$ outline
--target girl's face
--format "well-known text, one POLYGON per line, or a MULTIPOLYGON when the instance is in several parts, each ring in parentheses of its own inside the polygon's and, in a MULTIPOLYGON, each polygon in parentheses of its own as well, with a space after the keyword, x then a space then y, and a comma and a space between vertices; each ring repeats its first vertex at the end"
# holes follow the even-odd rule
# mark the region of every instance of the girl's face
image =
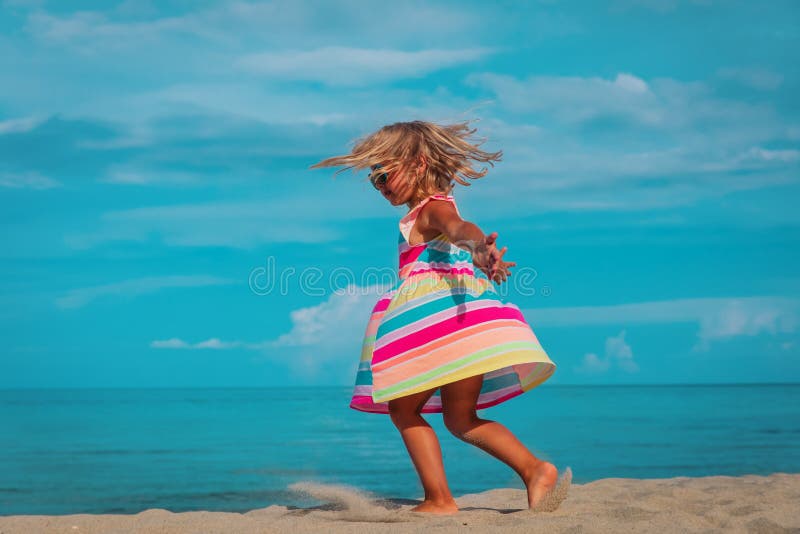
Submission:
POLYGON ((389 174, 387 181, 382 185, 378 185, 378 189, 385 198, 394 206, 408 203, 414 196, 415 192, 415 188, 410 178, 408 166, 403 166, 389 174))

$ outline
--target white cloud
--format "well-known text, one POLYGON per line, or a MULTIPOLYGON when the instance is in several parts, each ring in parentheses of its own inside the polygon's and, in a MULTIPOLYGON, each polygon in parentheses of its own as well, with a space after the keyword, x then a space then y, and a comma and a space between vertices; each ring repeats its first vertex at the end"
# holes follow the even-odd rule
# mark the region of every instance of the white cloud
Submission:
POLYGON ((564 327, 582 325, 618 325, 695 323, 699 326, 696 350, 707 350, 711 342, 740 336, 753 336, 764 333, 773 334, 796 332, 800 316, 800 299, 768 296, 754 297, 680 299, 665 301, 656 301, 604 306, 570 307, 525 309, 524 313, 534 325, 564 327))
MULTIPOLYGON (((216 112, 276 124, 336 125, 351 133, 406 117, 462 118, 469 108, 487 101, 494 104, 483 113, 511 121, 496 120, 497 130, 482 130, 506 156, 495 172, 502 181, 486 180, 485 193, 506 197, 512 189, 521 200, 509 209, 524 213, 548 211, 663 211, 713 200, 738 192, 798 184, 797 150, 770 148, 770 143, 800 135, 791 118, 777 112, 770 100, 720 98, 713 85, 721 78, 752 73, 768 80, 770 74, 747 68, 724 69, 710 82, 645 77, 639 72, 624 71, 605 76, 506 76, 490 72, 471 75, 466 81, 488 93, 480 96, 449 83, 418 89, 411 87, 352 90, 344 86, 321 91, 314 87, 263 83, 281 77, 333 80, 323 69, 340 66, 353 72, 343 83, 405 72, 403 76, 486 57, 495 50, 469 46, 498 42, 447 38, 486 23, 486 11, 412 6, 377 7, 369 14, 350 1, 329 10, 300 3, 236 3, 189 11, 180 16, 154 18, 152 13, 129 22, 112 11, 59 14, 40 12, 28 29, 49 43, 90 43, 102 53, 105 47, 154 43, 166 53, 154 57, 160 62, 154 71, 171 73, 122 90, 109 86, 88 100, 80 87, 68 101, 62 90, 58 101, 40 98, 37 106, 67 106, 73 113, 135 121, 182 112, 216 112), (430 16, 437 15, 444 32, 423 43, 413 42, 394 30, 411 25, 419 32, 434 25, 430 16), (213 53, 184 55, 185 36, 207 36, 216 44, 213 53), (255 61, 250 67, 266 69, 267 79, 255 79, 229 68, 236 57, 255 61), (362 48, 375 35, 383 35, 382 50, 362 48), (333 10, 345 25, 334 31, 328 28, 333 10), (265 55, 246 55, 255 42, 265 55), (176 69, 167 68, 176 56, 183 61, 176 69), (585 132, 582 128, 606 128, 606 133, 585 132), (379 16, 383 19, 380 25, 364 24, 379 16), (148 35, 141 44, 134 36, 148 35), (194 64, 190 57, 205 58, 194 64)), ((66 240, 77 249, 116 239, 146 240, 149 231, 164 235, 166 242, 180 246, 229 245, 245 247, 270 240, 257 226, 225 226, 224 231, 161 230, 159 223, 101 222, 102 228, 73 233, 66 240)), ((191 175, 157 173, 131 167, 119 167, 100 180, 120 184, 192 184, 191 175)), ((83 147, 116 148, 186 138, 186 132, 144 128, 118 139, 81 142, 83 147)), ((762 216, 736 217, 736 225, 758 225, 766 219, 794 223, 797 217, 788 210, 762 216)), ((520 24, 542 25, 540 14, 515 21, 494 13, 497 21, 514 30, 520 24)), ((303 240, 314 242, 315 226, 292 227, 303 240)), ((313 134, 295 145, 309 151, 320 146, 313 134)), ((226 136, 224 125, 207 134, 226 136)), ((529 72, 524 61, 517 72, 529 72)))
POLYGON ((237 340, 231 341, 223 341, 218 338, 210 338, 206 340, 194 343, 190 343, 180 338, 171 338, 166 340, 155 340, 150 343, 150 348, 163 349, 207 350, 228 350, 233 349, 260 350, 267 347, 268 343, 250 343, 237 340))
POLYGON ((618 87, 632 93, 647 93, 649 90, 647 83, 643 80, 633 75, 623 73, 619 73, 613 83, 618 87))
POLYGON ((731 68, 721 68, 717 70, 717 77, 724 79, 731 79, 749 87, 765 91, 778 89, 784 79, 783 75, 761 67, 733 67, 731 68))
POLYGON ((35 172, 15 173, 7 173, 0 173, 0 187, 16 189, 33 189, 40 190, 49 189, 61 186, 61 183, 48 177, 35 172))
POLYGON ((37 116, 33 116, 29 117, 25 117, 14 119, 9 119, 4 121, 0 121, 0 135, 12 133, 20 133, 27 132, 33 129, 43 122, 45 118, 37 116))
POLYGON ((351 48, 334 46, 310 50, 288 50, 250 54, 237 60, 235 65, 250 72, 279 79, 315 81, 334 86, 343 86, 373 84, 395 79, 420 77, 436 70, 482 59, 493 52, 489 48, 477 48, 450 50, 435 49, 412 51, 366 48, 351 48))
MULTIPOLYGON (((620 73, 612 80, 594 76, 542 76, 534 75, 523 78, 488 72, 476 72, 465 77, 465 84, 492 92, 500 109, 515 114, 517 122, 525 122, 526 114, 537 121, 548 124, 549 135, 564 135, 558 142, 567 143, 567 148, 577 148, 570 129, 579 127, 599 118, 613 118, 626 121, 616 127, 638 132, 649 137, 657 133, 667 134, 674 147, 684 145, 689 141, 703 142, 707 155, 724 154, 725 150, 756 142, 765 142, 784 134, 786 118, 781 116, 768 102, 737 100, 717 96, 712 85, 702 81, 685 81, 668 78, 641 79, 633 74, 620 73)), ((656 138, 657 145, 662 146, 664 140, 656 138)))
POLYGON ((31 8, 38 7, 44 4, 44 0, 3 0, 3 6, 10 8, 31 8))
POLYGON ((703 314, 700 318, 699 342, 695 345, 694 350, 704 351, 708 349, 712 341, 740 336, 754 336, 762 333, 775 334, 793 332, 797 329, 798 321, 798 301, 789 299, 776 302, 771 300, 757 300, 731 299, 723 304, 712 313, 703 314))
POLYGON ((639 367, 633 358, 633 353, 631 347, 625 340, 625 330, 623 330, 616 336, 608 337, 605 342, 605 354, 603 358, 598 357, 596 353, 587 353, 579 365, 574 369, 580 373, 604 373, 608 371, 613 367, 617 367, 626 372, 631 373, 639 372, 639 367))
MULTIPOLYGON (((485 194, 507 195, 511 185, 526 198, 516 205, 520 211, 639 211, 687 206, 737 192, 796 184, 800 181, 796 149, 770 149, 764 144, 790 137, 800 130, 768 103, 718 98, 709 84, 660 78, 646 81, 631 73, 620 73, 607 80, 595 77, 530 77, 523 80, 486 73, 469 76, 467 81, 493 92, 497 106, 484 112, 495 117, 482 121, 480 135, 488 135, 495 146, 504 150, 504 160, 495 170, 504 182, 487 181, 485 194), (623 121, 610 132, 592 135, 590 144, 579 143, 583 126, 608 119, 623 121), (633 142, 623 145, 604 141, 604 135, 633 142), (498 118, 511 113, 513 123, 498 118)), ((486 104, 455 95, 444 87, 432 93, 412 90, 313 91, 308 88, 288 91, 245 83, 175 84, 103 108, 103 113, 151 116, 188 106, 218 113, 244 117, 273 125, 297 122, 330 124, 367 133, 364 124, 377 126, 397 120, 396 108, 412 109, 416 116, 446 121, 464 119, 467 109, 486 104), (395 108, 386 108, 385 101, 397 102, 395 108)), ((760 217, 748 217, 739 223, 757 225, 760 217)), ((83 111, 97 113, 97 102, 83 111)), ((305 146, 319 146, 316 139, 305 146)), ((780 216, 791 219, 789 211, 780 216)), ((216 134, 224 134, 224 125, 216 134)))
POLYGON ((175 349, 190 348, 189 344, 182 340, 177 338, 171 338, 166 340, 156 340, 151 342, 150 346, 154 348, 162 348, 175 349))
POLYGON ((780 150, 766 149, 759 147, 751 147, 751 148, 735 157, 734 160, 737 164, 743 162, 773 162, 790 163, 800 161, 800 150, 792 149, 782 149, 780 150))
POLYGON ((236 343, 230 343, 224 342, 217 338, 212 338, 205 341, 201 342, 196 345, 197 348, 206 349, 211 349, 218 350, 236 347, 236 343))
POLYGON ((292 329, 271 342, 273 347, 305 347, 312 346, 321 351, 320 358, 335 357, 338 352, 326 354, 325 347, 340 347, 344 344, 349 345, 354 337, 360 337, 369 317, 369 309, 377 300, 378 295, 388 288, 376 285, 361 288, 355 285, 351 285, 338 292, 334 292, 326 301, 314 306, 291 311, 292 329))
MULTIPOLYGON (((772 149, 763 145, 796 136, 796 125, 769 102, 738 100, 717 97, 713 87, 703 82, 657 78, 645 81, 632 74, 620 73, 608 80, 596 77, 530 76, 522 79, 493 73, 476 73, 467 77, 465 83, 489 91, 498 105, 494 115, 514 118, 485 121, 480 132, 504 150, 504 160, 498 168, 507 185, 498 187, 497 195, 507 195, 512 183, 515 192, 527 193, 522 210, 609 211, 631 211, 684 206, 738 192, 800 183, 797 149, 772 149)), ((750 217, 742 224, 757 224, 758 217, 750 217)))
MULTIPOLYGON (((76 103, 72 110, 75 114, 93 116, 99 115, 128 123, 146 120, 158 121, 162 117, 181 113, 190 114, 218 114, 218 128, 208 132, 209 136, 224 135, 228 119, 244 119, 262 122, 265 127, 286 126, 294 128, 307 124, 319 126, 334 126, 363 134, 369 129, 410 117, 436 121, 461 120, 472 114, 477 105, 473 99, 455 94, 443 86, 433 91, 424 89, 381 87, 364 87, 357 91, 343 87, 332 87, 324 91, 307 87, 285 87, 272 84, 243 82, 241 74, 233 81, 164 84, 157 89, 97 101, 76 103)), ((146 128, 152 131, 151 143, 160 137, 174 139, 173 132, 162 133, 153 128, 146 128)), ((307 139, 306 149, 319 146, 319 139, 307 139)), ((144 131, 145 125, 136 126, 144 131)))
MULTIPOLYGON (((352 285, 316 305, 291 311, 292 329, 276 338, 254 342, 237 340, 223 341, 216 337, 193 344, 177 338, 151 342, 151 347, 174 349, 242 349, 262 353, 255 361, 279 359, 287 363, 293 373, 308 378, 314 377, 324 369, 342 369, 338 384, 353 378, 349 375, 359 360, 360 346, 371 308, 389 287, 385 285, 359 287, 352 285)), ((609 306, 565 308, 542 308, 522 310, 533 326, 625 325, 697 322, 701 327, 698 337, 705 351, 709 341, 765 332, 769 333, 792 332, 796 330, 800 300, 775 297, 751 297, 734 299, 690 299, 609 306)), ((576 371, 586 373, 601 373, 616 368, 628 373, 636 373, 640 369, 623 328, 617 335, 606 338, 602 358, 595 353, 586 353, 576 371)), ((781 344, 784 351, 793 347, 790 342, 781 344)))
MULTIPOLYGON (((154 132, 150 124, 146 122, 127 122, 124 128, 124 132, 121 136, 110 139, 94 140, 96 139, 84 139, 76 140, 76 147, 81 149, 104 150, 114 150, 122 148, 127 148, 144 147, 152 144, 156 142, 157 132, 154 132)), ((78 116, 98 115, 98 111, 101 111, 100 115, 104 115, 101 110, 95 107, 93 112, 81 112, 77 107, 74 110, 78 116)), ((139 114, 137 109, 128 109, 127 112, 137 116, 137 120, 142 118, 143 115, 139 114)), ((104 100, 98 99, 93 101, 95 106, 101 106, 104 100)), ((121 103, 116 99, 116 106, 121 103)), ((148 116, 144 113, 144 117, 148 116)))
POLYGON ((199 37, 218 43, 232 43, 233 39, 211 25, 203 22, 200 16, 193 14, 161 18, 147 21, 111 21, 106 14, 95 11, 80 11, 63 16, 53 15, 45 11, 37 10, 29 15, 25 29, 31 34, 40 40, 73 46, 76 50, 88 55, 102 55, 111 50, 130 49, 154 44, 167 34, 181 34, 199 37))
POLYGON ((408 34, 408 28, 414 28, 415 32, 439 35, 445 38, 480 29, 482 21, 480 15, 466 10, 415 4, 374 4, 366 11, 362 3, 349 1, 315 5, 287 0, 266 2, 231 1, 206 9, 192 9, 182 14, 154 18, 154 10, 145 10, 145 15, 119 5, 114 14, 97 11, 79 11, 59 16, 39 9, 28 16, 26 30, 37 39, 68 45, 87 54, 106 53, 110 50, 130 50, 166 42, 179 37, 204 40, 214 45, 219 53, 252 41, 269 44, 274 47, 305 46, 348 38, 358 42, 415 42, 415 38, 408 34), (128 15, 134 15, 135 20, 125 20, 128 15), (330 24, 333 16, 336 23, 330 24))
MULTIPOLYGON (((87 114, 101 114, 122 121, 150 120, 182 112, 188 114, 211 113, 264 122, 267 126, 312 124, 320 126, 343 123, 350 124, 358 122, 353 113, 368 115, 367 111, 354 105, 354 96, 296 88, 289 90, 263 86, 259 83, 225 82, 216 83, 205 82, 192 84, 182 83, 170 84, 156 89, 122 97, 124 108, 116 98, 105 105, 101 102, 75 110, 87 114)), ((209 132, 209 135, 219 135, 226 127, 225 122, 220 122, 218 131, 209 132)), ((160 136, 159 131, 153 131, 150 137, 151 141, 160 136)))
POLYGON ((389 288, 385 284, 362 287, 351 285, 339 292, 333 293, 325 302, 290 312, 292 326, 290 331, 274 339, 246 345, 244 347, 262 352, 254 361, 273 360, 278 359, 287 364, 291 373, 305 380, 324 378, 327 383, 347 383, 353 379, 360 358, 362 341, 372 308, 381 294, 389 288))
POLYGON ((313 306, 292 310, 289 315, 292 323, 292 329, 274 339, 255 342, 248 342, 239 340, 225 341, 215 338, 192 344, 177 338, 151 342, 153 348, 181 348, 204 349, 209 348, 222 349, 241 348, 249 350, 269 350, 268 357, 272 357, 273 349, 311 348, 317 362, 322 363, 340 358, 346 363, 351 363, 352 352, 342 351, 344 347, 356 350, 360 343, 369 318, 369 313, 381 294, 390 288, 385 284, 360 287, 352 284, 347 287, 331 294, 325 301, 313 306))
POLYGON ((575 367, 576 372, 583 373, 605 373, 610 367, 611 361, 607 358, 600 358, 594 353, 587 353, 579 366, 575 367))
POLYGON ((57 298, 55 302, 58 307, 63 309, 83 307, 98 298, 107 296, 126 297, 132 297, 147 294, 154 293, 167 288, 186 287, 197 287, 219 285, 235 283, 236 280, 204 275, 178 275, 174 276, 148 277, 126 280, 108 284, 70 290, 64 295, 57 298))
POLYGON ((252 342, 237 340, 223 341, 215 337, 195 344, 176 338, 151 342, 150 347, 161 349, 239 349, 257 351, 262 354, 253 361, 274 360, 279 359, 287 364, 293 374, 306 378, 316 378, 324 369, 335 369, 339 375, 332 380, 330 376, 325 377, 329 383, 344 383, 352 379, 360 357, 362 340, 370 315, 370 311, 382 293, 389 289, 389 285, 375 285, 362 287, 351 285, 339 291, 332 293, 328 299, 316 305, 291 311, 290 315, 292 326, 290 330, 274 339, 252 342))
POLYGON ((605 350, 608 357, 613 359, 620 368, 627 372, 636 372, 640 369, 633 359, 633 353, 631 348, 624 339, 626 333, 623 329, 616 337, 609 337, 606 341, 605 350))
MULTIPOLYGON (((332 222, 387 216, 392 214, 379 202, 365 202, 363 198, 351 196, 336 202, 336 209, 332 210, 331 195, 323 190, 333 184, 318 186, 316 194, 294 194, 288 197, 274 196, 264 201, 239 201, 176 205, 150 206, 103 213, 98 223, 92 223, 93 229, 83 233, 74 233, 65 237, 66 244, 75 249, 87 249, 109 241, 126 241, 145 242, 154 234, 158 235, 166 246, 224 246, 249 249, 263 243, 301 242, 306 243, 328 243, 341 237, 332 222)), ((372 196, 372 191, 364 191, 372 196)))
POLYGON ((128 168, 121 166, 112 166, 104 177, 100 178, 97 182, 125 185, 150 185, 155 184, 162 185, 166 184, 188 186, 202 185, 203 181, 199 176, 188 172, 170 171, 165 171, 157 169, 149 170, 143 170, 128 168))
POLYGON ((713 0, 679 0, 615 0, 612 5, 612 11, 622 11, 630 9, 634 7, 639 7, 651 10, 661 14, 669 13, 677 9, 681 3, 698 5, 703 6, 711 6, 713 0))
POLYGON ((664 13, 672 11, 677 7, 679 0, 614 0, 616 1, 612 4, 613 10, 626 10, 635 7, 643 7, 660 13, 664 13))
POLYGON ((464 81, 469 85, 487 89, 495 93, 501 106, 514 113, 544 113, 553 116, 563 123, 579 123, 601 115, 616 114, 626 116, 642 124, 658 125, 666 120, 663 107, 658 104, 658 98, 647 82, 631 74, 619 73, 613 81, 597 77, 561 76, 530 76, 523 80, 507 75, 488 73, 472 73, 464 81))

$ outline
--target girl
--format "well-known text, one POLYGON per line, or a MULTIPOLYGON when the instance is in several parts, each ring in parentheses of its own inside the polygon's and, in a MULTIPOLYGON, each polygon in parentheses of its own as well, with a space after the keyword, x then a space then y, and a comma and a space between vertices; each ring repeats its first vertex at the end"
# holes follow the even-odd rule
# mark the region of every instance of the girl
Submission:
POLYGON ((504 425, 477 417, 476 411, 504 402, 541 384, 553 374, 555 367, 514 303, 503 303, 491 282, 504 283, 515 263, 502 260, 507 248, 497 249, 495 232, 487 236, 474 224, 462 219, 451 194, 455 183, 470 185, 464 178, 478 179, 487 173, 472 169, 468 161, 499 162, 503 152, 486 153, 467 140, 473 132, 466 123, 445 126, 421 121, 393 123, 359 141, 350 154, 325 159, 310 168, 341 166, 358 169, 371 168, 370 182, 394 206, 405 204, 410 210, 399 222, 399 280, 374 306, 365 334, 361 359, 350 407, 360 411, 387 414, 398 429, 424 488, 424 501, 411 511, 448 514, 459 511, 447 484, 438 437, 420 413, 443 413, 444 424, 455 436, 486 451, 514 469, 526 485, 529 509, 554 511, 565 497, 572 474, 568 467, 559 481, 556 466, 535 457, 504 425))

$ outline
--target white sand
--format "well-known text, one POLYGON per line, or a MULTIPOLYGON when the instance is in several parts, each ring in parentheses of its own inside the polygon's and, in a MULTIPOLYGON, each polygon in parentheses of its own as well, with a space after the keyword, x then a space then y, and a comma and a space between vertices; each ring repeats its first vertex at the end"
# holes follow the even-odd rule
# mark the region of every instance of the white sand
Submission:
POLYGON ((377 499, 353 488, 304 482, 294 484, 291 489, 304 492, 327 504, 312 508, 293 509, 276 505, 243 513, 195 512, 174 513, 161 509, 152 509, 132 515, 0 516, 0 534, 63 533, 243 533, 288 532, 294 534, 316 532, 386 533, 431 531, 447 533, 467 530, 475 532, 544 533, 624 532, 681 533, 687 532, 800 533, 800 474, 775 473, 769 476, 741 476, 679 477, 667 479, 637 479, 611 478, 569 486, 568 496, 555 511, 534 513, 528 510, 525 491, 520 489, 500 489, 457 497, 460 512, 449 516, 426 515, 408 512, 416 504, 404 499, 377 499))

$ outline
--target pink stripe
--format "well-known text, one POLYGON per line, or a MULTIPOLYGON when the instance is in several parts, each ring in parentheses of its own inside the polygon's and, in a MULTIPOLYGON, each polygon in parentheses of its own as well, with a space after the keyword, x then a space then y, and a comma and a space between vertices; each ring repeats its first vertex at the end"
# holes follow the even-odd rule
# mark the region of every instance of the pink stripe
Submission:
POLYGON ((388 307, 391 301, 391 298, 383 298, 378 301, 373 309, 373 313, 385 311, 388 307))
MULTIPOLYGON (((378 350, 393 342, 406 337, 429 326, 435 325, 442 321, 459 313, 463 315, 467 312, 486 308, 495 309, 502 305, 499 301, 495 300, 482 299, 462 304, 455 304, 434 314, 430 314, 412 323, 403 326, 383 335, 379 338, 375 340, 375 350, 378 350)), ((397 313, 389 313, 385 320, 389 320, 395 317, 397 313)), ((426 300, 419 305, 424 305, 431 301, 426 300)))
POLYGON ((523 317, 518 309, 504 306, 496 306, 467 312, 412 333, 408 335, 374 351, 372 360, 373 364, 378 363, 388 358, 452 333, 480 323, 498 319, 517 319, 524 323, 523 317))
MULTIPOLYGON (((350 405, 350 408, 360 411, 373 413, 388 414, 388 402, 375 403, 370 396, 353 395, 350 405)), ((491 407, 524 393, 519 387, 510 392, 499 397, 484 401, 481 399, 487 398, 486 394, 480 396, 476 405, 476 409, 479 410, 491 407)), ((433 396, 422 408, 421 413, 442 413, 443 409, 440 396, 433 396)))
POLYGON ((517 390, 498 398, 491 401, 482 403, 478 402, 476 405, 476 409, 482 409, 490 407, 498 404, 523 393, 522 389, 517 389, 517 390))
POLYGON ((470 269, 470 271, 473 267, 473 263, 466 261, 458 261, 454 263, 446 262, 425 262, 419 261, 415 263, 422 269, 429 268, 440 269, 458 271, 456 270, 470 269))
POLYGON ((440 272, 460 274, 474 274, 474 270, 470 268, 464 268, 460 269, 454 268, 443 268, 439 269, 427 269, 413 270, 408 276, 432 272, 440 272))
POLYGON ((407 251, 400 254, 399 259, 400 267, 401 267, 408 263, 415 261, 421 255, 424 250, 425 249, 416 247, 410 249, 407 251))

